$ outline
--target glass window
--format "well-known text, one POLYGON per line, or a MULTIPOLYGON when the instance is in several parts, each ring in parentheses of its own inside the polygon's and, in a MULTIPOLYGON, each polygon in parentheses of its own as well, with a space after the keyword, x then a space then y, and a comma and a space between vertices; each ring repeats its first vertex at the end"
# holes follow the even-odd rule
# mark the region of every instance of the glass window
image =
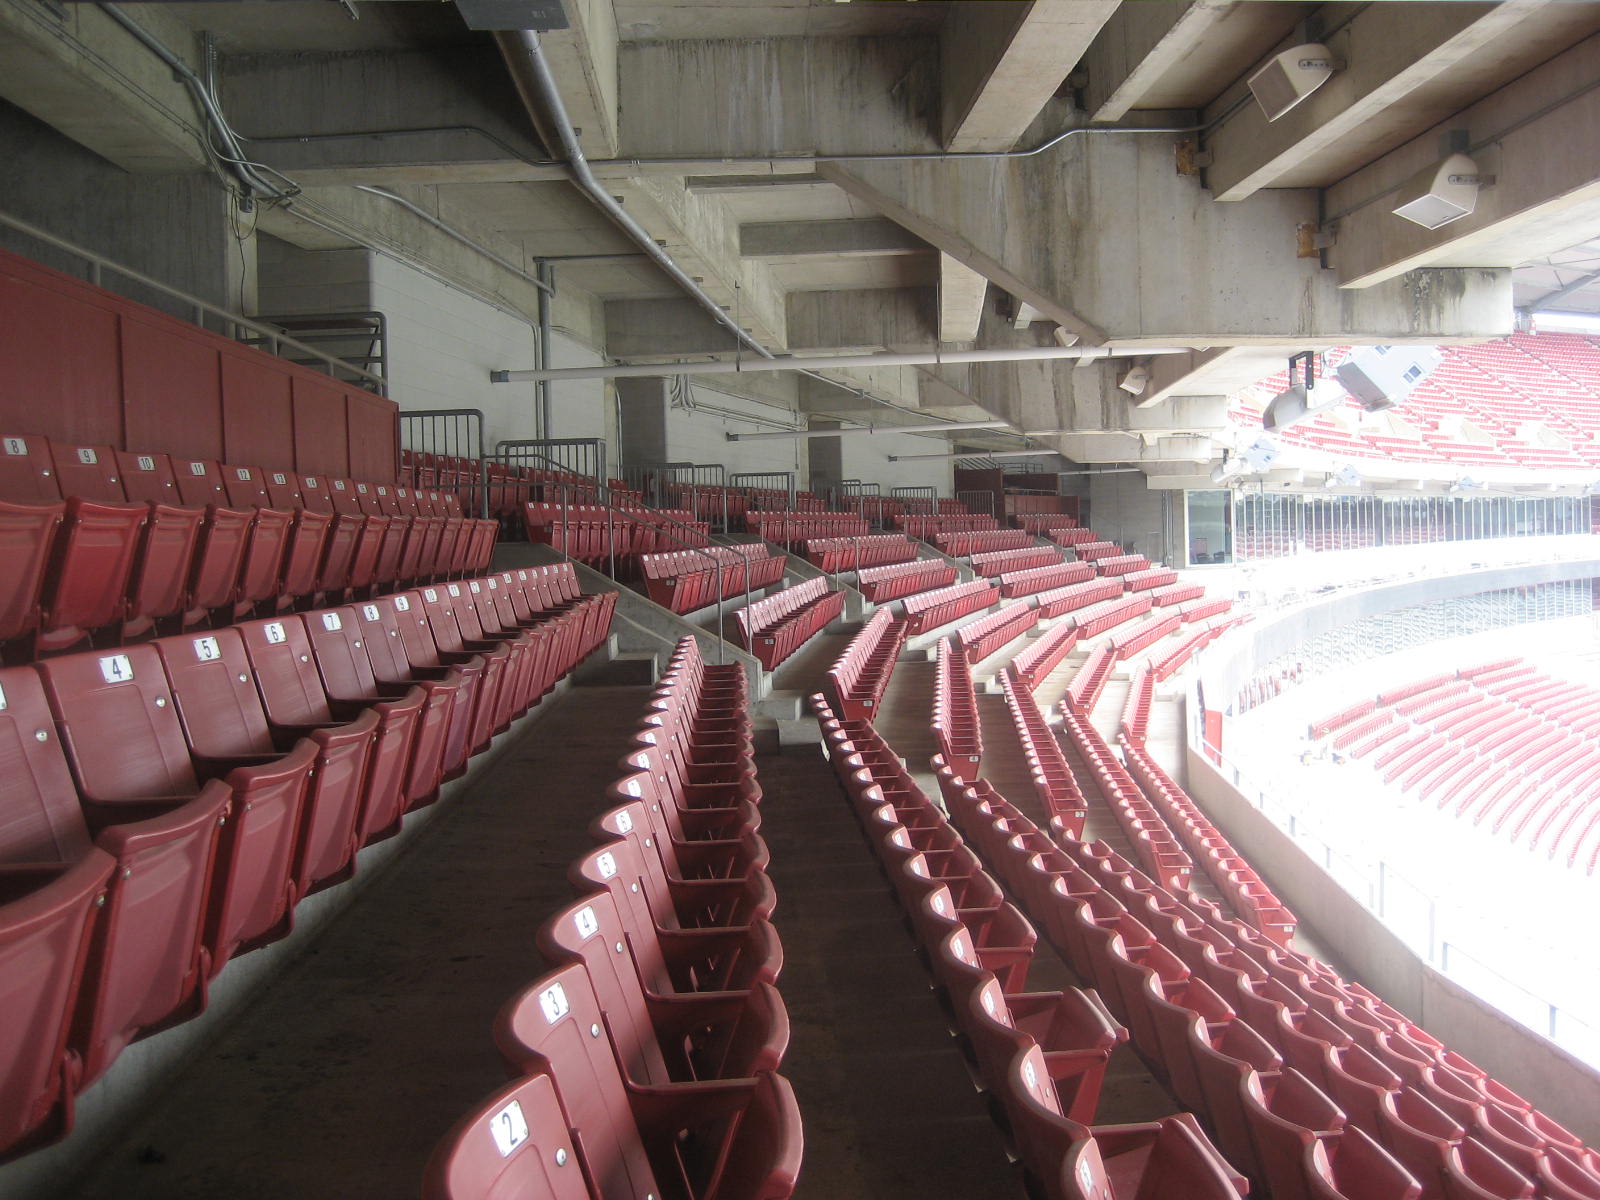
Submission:
POLYGON ((1225 490, 1213 491, 1192 491, 1186 493, 1188 536, 1188 562, 1190 566, 1233 562, 1232 525, 1232 493, 1225 490))

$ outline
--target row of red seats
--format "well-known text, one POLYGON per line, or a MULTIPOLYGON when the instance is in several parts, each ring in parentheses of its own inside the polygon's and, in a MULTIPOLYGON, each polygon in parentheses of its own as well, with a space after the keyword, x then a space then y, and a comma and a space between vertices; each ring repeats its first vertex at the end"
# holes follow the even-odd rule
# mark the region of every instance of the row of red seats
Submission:
POLYGON ((804 555, 808 562, 828 573, 855 571, 881 565, 905 563, 917 559, 918 551, 916 544, 902 534, 879 534, 855 537, 807 539, 804 544, 804 555))
POLYGON ((842 614, 844 592, 829 589, 826 578, 817 576, 741 608, 735 614, 740 646, 754 655, 768 671, 773 670, 842 614))
POLYGON ((1081 639, 1093 638, 1152 610, 1148 594, 1136 593, 1087 605, 1072 614, 1072 618, 1079 629, 1081 639))
POLYGON ((856 515, 819 511, 748 511, 745 516, 746 528, 762 540, 794 549, 811 539, 860 537, 870 534, 870 523, 864 518, 856 515))
POLYGON ((1150 569, 1151 564, 1145 556, 1138 554, 1120 554, 1095 560, 1096 569, 1103 576, 1113 577, 1134 575, 1150 569))
POLYGON ((1050 1200, 1111 1200, 1115 1197, 1176 1195, 1168 1189, 1182 1179, 1186 1195, 1232 1200, 1236 1177, 1187 1116, 1133 1126, 1092 1126, 1110 1055, 1127 1036, 1095 993, 1073 989, 1042 993, 1024 992, 1037 936, 939 808, 923 793, 869 725, 837 720, 821 695, 812 698, 837 773, 910 921, 970 1054, 975 1074, 1001 1108, 1030 1184, 1050 1200))
POLYGON ((1064 827, 1081 835, 1087 818, 1087 802, 1073 775, 1060 745, 1029 691, 1019 684, 1019 676, 1011 665, 1000 673, 1002 692, 1028 766, 1036 797, 1043 811, 1053 818, 1060 818, 1064 827))
POLYGON ((1151 589, 1152 603, 1158 607, 1172 606, 1188 600, 1203 598, 1205 592, 1204 586, 1197 584, 1174 583, 1151 589))
POLYGON ((932 538, 933 544, 940 552, 953 557, 964 557, 979 553, 1022 548, 1034 545, 1034 538, 1029 534, 1017 529, 996 529, 988 530, 936 532, 932 538))
POLYGON ((1058 527, 1050 530, 1046 536, 1053 542, 1062 546, 1076 548, 1081 545, 1099 542, 1102 540, 1091 530, 1085 527, 1058 527))
POLYGON ((981 577, 992 578, 1008 573, 1035 568, 1058 565, 1063 562, 1060 552, 1052 548, 1043 546, 1036 546, 1017 549, 978 553, 968 556, 968 562, 976 575, 981 577))
POLYGON ((775 585, 782 580, 787 564, 786 556, 770 554, 761 544, 742 544, 730 546, 709 545, 700 550, 682 550, 640 555, 639 561, 648 598, 675 613, 686 614, 722 600, 775 585))
POLYGON ((1181 626, 1183 619, 1181 612, 1171 612, 1153 616, 1133 627, 1114 634, 1111 640, 1111 647, 1117 660, 1124 661, 1162 640, 1181 626))
POLYGON ((55 444, 41 437, 12 435, 0 439, 0 530, 6 549, 6 570, 0 574, 0 641, 20 641, 14 659, 67 649, 94 634, 111 641, 144 634, 154 625, 224 623, 260 608, 275 609, 297 599, 342 600, 348 595, 486 568, 494 544, 495 524, 463 517, 452 498, 375 483, 275 472, 205 460, 174 460, 165 454, 121 451, 108 446, 55 444))
POLYGON ((1227 1156, 1278 1197, 1415 1198, 1426 1180, 1429 1196, 1589 1197, 1600 1182, 1599 1160, 1574 1136, 1357 984, 1347 983, 1325 965, 1274 943, 1191 893, 1179 901, 1104 846, 1060 835, 1052 839, 996 793, 969 788, 951 804, 952 817, 992 852, 991 863, 1047 936, 1096 986, 1146 1057, 1160 1064, 1179 1098, 1204 1113, 1227 1156))
POLYGON ((935 515, 901 514, 892 518, 894 526, 911 537, 926 540, 941 533, 966 532, 999 529, 999 524, 993 516, 961 513, 944 513, 935 515))
POLYGON ((947 586, 955 582, 958 572, 954 566, 939 559, 920 560, 885 566, 864 568, 857 573, 856 587, 868 601, 876 604, 947 586))
POLYGON ((528 541, 553 546, 564 554, 595 567, 607 566, 614 561, 619 565, 636 556, 693 546, 702 547, 710 544, 709 524, 693 520, 688 512, 633 508, 624 509, 597 504, 529 502, 521 506, 524 526, 528 541))
POLYGON ((1103 558, 1119 556, 1126 553, 1118 543, 1105 540, 1082 540, 1070 544, 1079 561, 1096 561, 1103 558))
POLYGON ((1259 933, 1281 947, 1291 947, 1298 919, 1273 893, 1265 882, 1191 799, 1152 758, 1143 745, 1123 734, 1119 739, 1129 771, 1148 799, 1154 804, 1235 913, 1259 933))
POLYGON ((1078 644, 1080 631, 1075 621, 1069 620, 1059 623, 1031 642, 1013 657, 1009 667, 1032 688, 1037 687, 1040 682, 1061 664, 1078 644))
POLYGON ((1126 573, 1121 576, 1129 592, 1151 590, 1175 584, 1178 579, 1178 573, 1170 568, 1159 566, 1154 566, 1146 569, 1126 573))
POLYGON ((1130 679, 1130 685, 1119 721, 1119 737, 1141 747, 1145 744, 1154 696, 1154 686, 1157 680, 1150 664, 1146 663, 1136 668, 1130 679))
POLYGON ((11 766, 0 783, 0 874, 7 882, 0 918, 7 978, 0 1019, 0 1154, 62 1136, 71 1128, 74 1095, 105 1072, 129 1042, 203 1009, 209 984, 233 956, 287 934, 299 899, 351 875, 359 848, 398 831, 404 814, 436 799, 441 782, 464 772, 466 759, 539 699, 606 637, 615 595, 579 596, 570 572, 551 568, 498 575, 101 652, 76 653, 0 671, 0 726, 11 766))
POLYGON ((627 760, 629 773, 610 790, 615 804, 590 827, 597 845, 568 872, 579 899, 547 918, 536 939, 552 969, 505 1003, 494 1023, 494 1041, 513 1079, 446 1133, 425 1170, 425 1200, 490 1200, 495 1197, 680 1197, 684 1200, 782 1200, 793 1192, 801 1163, 804 1131, 792 1089, 777 1072, 790 1040, 787 1014, 775 984, 782 968, 782 950, 770 919, 775 903, 761 827, 743 670, 707 667, 686 638, 657 688, 627 760))
POLYGON ((1054 590, 1093 579, 1097 576, 1092 566, 1084 563, 1059 563, 1006 572, 999 576, 1002 597, 1013 598, 1054 590))
POLYGON ((1186 624, 1227 613, 1232 609, 1232 600, 1226 597, 1211 597, 1182 602, 1178 607, 1182 619, 1186 624))
POLYGON ((909 634, 914 635, 940 628, 971 613, 989 607, 999 598, 999 587, 990 581, 976 580, 914 594, 906 598, 903 607, 909 634))
POLYGON ((947 637, 940 640, 936 654, 935 684, 931 702, 931 727, 944 758, 962 778, 977 778, 983 751, 983 734, 970 677, 970 665, 966 651, 958 639, 947 637))
POLYGON ((1063 711, 1070 709, 1085 714, 1092 713, 1115 665, 1115 657, 1110 647, 1103 645, 1092 650, 1069 682, 1062 701, 1063 711))
POLYGON ((981 662, 1036 626, 1039 619, 1038 609, 1025 599, 1002 607, 965 624, 956 632, 956 638, 972 663, 981 662))
POLYGON ((1092 604, 1121 597, 1125 589, 1122 581, 1115 579, 1093 579, 1052 589, 1036 595, 1035 600, 1041 611, 1041 619, 1051 618, 1086 607, 1092 604))
POLYGON ((1213 622, 1188 635, 1172 650, 1152 661, 1150 665, 1154 681, 1165 681, 1179 670, 1197 653, 1222 633, 1227 626, 1227 622, 1213 622))
POLYGON ((847 719, 871 721, 889 681, 906 637, 906 624, 886 608, 879 608, 850 643, 827 674, 824 689, 835 711, 847 719))
POLYGON ((1072 746, 1094 776, 1106 804, 1153 877, 1175 892, 1184 891, 1193 872, 1193 863, 1159 813, 1151 804, 1088 719, 1062 703, 1062 727, 1072 746))

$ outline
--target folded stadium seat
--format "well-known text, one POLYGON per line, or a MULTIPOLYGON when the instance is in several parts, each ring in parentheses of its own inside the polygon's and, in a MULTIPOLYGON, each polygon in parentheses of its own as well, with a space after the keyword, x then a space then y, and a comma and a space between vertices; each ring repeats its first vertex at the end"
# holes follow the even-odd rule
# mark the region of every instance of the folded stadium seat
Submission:
POLYGON ((5 1020, 0 1023, 0 1098, 0 1157, 20 1142, 64 1134, 71 1125, 73 1093, 100 1075, 132 1039, 203 1007, 205 978, 202 932, 218 837, 228 808, 229 788, 215 781, 190 800, 142 804, 135 811, 79 801, 40 676, 30 667, 0 671, 0 757, 8 766, 0 861, 0 953, 6 976, 5 1020), (94 938, 82 940, 92 921, 94 938), (80 897, 87 907, 73 916, 80 897))
POLYGON ((329 498, 336 516, 360 521, 360 533, 350 562, 346 588, 364 594, 374 582, 378 561, 393 518, 379 514, 375 502, 365 507, 356 488, 368 486, 346 478, 331 477, 326 480, 329 498))
POLYGON ((137 549, 128 584, 123 630, 125 636, 142 633, 161 620, 181 614, 188 606, 187 586, 205 510, 178 506, 175 494, 167 502, 151 501, 142 493, 154 483, 158 495, 176 491, 159 486, 161 475, 154 456, 137 456, 135 479, 131 483, 122 477, 121 458, 110 446, 52 445, 57 480, 65 496, 116 506, 126 502, 146 509, 139 528, 137 549))
POLYGON ((213 614, 230 621, 239 591, 238 584, 249 547, 255 511, 229 506, 219 464, 211 460, 175 459, 171 461, 176 486, 185 507, 205 509, 206 517, 200 530, 189 587, 190 610, 185 619, 188 624, 202 624, 213 614))
MULTIPOLYGON (((619 801, 640 799, 648 806, 658 839, 675 843, 679 858, 686 856, 685 845, 692 843, 698 848, 708 841, 728 847, 742 850, 744 834, 756 832, 760 824, 759 810, 753 801, 739 797, 714 797, 715 801, 696 805, 686 801, 682 792, 657 765, 658 758, 653 751, 639 750, 623 759, 624 769, 633 772, 608 791, 619 801)), ((737 874, 746 868, 736 866, 737 874)))
POLYGON ((489 745, 495 735, 509 719, 502 716, 502 707, 509 691, 507 681, 521 665, 526 649, 521 644, 506 642, 467 642, 455 615, 455 608, 460 602, 460 585, 449 583, 425 588, 408 594, 418 599, 420 613, 425 619, 439 660, 443 662, 465 662, 476 658, 482 661, 482 675, 477 688, 468 745, 471 753, 477 753, 489 745))
POLYGON ((406 542, 411 532, 412 515, 402 512, 394 494, 394 487, 386 484, 370 484, 358 482, 356 486, 357 501, 365 515, 386 517, 388 524, 374 569, 374 587, 385 590, 391 589, 402 578, 399 572, 406 542))
POLYGON ((1337 1137, 1313 1141, 1306 1149, 1308 1193, 1312 1200, 1416 1200, 1421 1190, 1420 1185, 1391 1154, 1356 1125, 1348 1125, 1337 1137))
POLYGON ((486 638, 526 637, 530 645, 520 693, 520 712, 536 704, 588 653, 589 647, 584 643, 592 606, 601 603, 599 596, 584 603, 582 610, 538 616, 525 622, 518 617, 509 591, 516 586, 513 575, 508 572, 467 581, 464 598, 473 611, 472 616, 486 638))
MULTIPOLYGON (((757 886, 770 861, 770 852, 753 826, 739 822, 731 826, 708 820, 698 831, 705 835, 695 840, 675 839, 670 823, 639 776, 629 776, 608 789, 608 797, 622 801, 592 822, 591 832, 597 841, 614 841, 632 837, 646 850, 654 846, 671 886, 686 882, 698 886, 703 880, 721 887, 730 884, 757 886)), ((733 914, 724 894, 713 891, 714 900, 704 910, 679 909, 679 924, 691 928, 703 920, 715 924, 733 914)))
POLYGON ((540 633, 518 627, 508 630, 499 626, 499 617, 491 602, 487 606, 493 621, 493 627, 485 627, 477 598, 487 594, 482 579, 443 584, 441 590, 449 597, 451 614, 462 639, 462 648, 506 646, 510 654, 502 684, 495 729, 502 730, 531 706, 530 692, 537 681, 543 661, 555 647, 550 646, 550 633, 566 633, 568 622, 564 621, 540 633))
POLYGON ((350 586, 354 561, 360 547, 367 519, 352 505, 342 510, 335 506, 332 489, 324 478, 312 475, 300 475, 297 481, 305 508, 328 515, 329 524, 317 573, 316 592, 341 596, 350 586))
POLYGON ((614 954, 595 963, 574 962, 553 971, 503 1005, 494 1023, 495 1043, 512 1074, 537 1072, 540 1049, 552 1037, 571 1036, 559 1023, 571 1019, 588 1054, 603 1055, 615 1064, 626 1088, 669 1091, 696 1082, 745 1078, 778 1068, 786 1051, 790 1034, 787 1014, 776 988, 761 982, 746 992, 692 995, 670 1005, 650 1005, 628 957, 614 954), (595 1027, 607 1028, 609 1038, 592 1037, 595 1027))
POLYGON ((280 608, 289 606, 295 598, 313 595, 318 589, 319 574, 327 537, 332 523, 332 515, 307 508, 300 485, 302 477, 289 472, 267 471, 262 475, 271 508, 291 513, 292 517, 280 568, 281 582, 280 608))
POLYGON ((248 547, 241 563, 235 607, 235 618, 241 618, 263 608, 269 612, 275 610, 283 589, 282 570, 295 522, 294 511, 274 507, 265 483, 265 472, 255 467, 221 464, 220 472, 230 508, 254 513, 248 547))
POLYGON ((652 1005, 664 997, 669 1005, 698 994, 746 992, 761 983, 774 984, 782 969, 782 949, 772 923, 758 919, 747 926, 657 932, 654 927, 638 928, 625 923, 608 891, 584 896, 548 918, 537 933, 538 947, 552 965, 585 962, 593 979, 603 979, 606 973, 631 967, 652 1005), (614 955, 623 966, 609 965, 614 955))
POLYGON ((638 802, 609 811, 602 819, 607 823, 590 828, 601 847, 578 861, 569 872, 569 879, 580 896, 602 888, 611 890, 621 911, 647 912, 651 924, 662 930, 743 925, 770 917, 776 905, 776 893, 764 868, 758 864, 766 857, 765 847, 757 841, 750 849, 755 864, 743 874, 731 878, 683 879, 671 839, 657 839, 644 805, 638 802))
POLYGON ((15 504, 0 499, 0 560, 6 567, 0 574, 0 653, 6 649, 4 643, 30 637, 37 631, 41 619, 40 600, 55 538, 64 518, 65 506, 62 502, 15 504))
POLYGON ((1214 1140, 1230 1161, 1254 1180, 1261 1181, 1264 1175, 1256 1158, 1249 1120, 1244 1109, 1243 1092, 1248 1078, 1257 1073, 1276 1073, 1282 1070, 1282 1057, 1254 1030, 1241 1019, 1224 1025, 1222 1032, 1197 1042, 1191 1046, 1206 1103, 1207 1121, 1214 1134, 1214 1140))
POLYGON ((465 771, 466 760, 475 750, 480 696, 488 663, 484 655, 442 654, 435 641, 421 592, 413 591, 374 599, 387 625, 392 608, 394 629, 398 636, 408 670, 400 677, 398 656, 374 659, 374 676, 383 682, 431 681, 444 685, 460 685, 454 695, 448 740, 442 758, 445 780, 456 778, 465 771))
POLYGON ((115 821, 119 812, 143 818, 154 804, 176 808, 181 801, 195 803, 204 782, 220 778, 230 792, 212 874, 203 929, 207 977, 214 977, 233 954, 281 936, 290 927, 296 895, 291 877, 296 835, 316 749, 305 742, 279 757, 206 758, 189 747, 157 650, 142 644, 115 654, 82 653, 40 663, 39 668, 90 823, 115 821))
POLYGON ((1036 1045, 1018 1054, 1008 1075, 1007 1104, 1013 1115, 1013 1132, 1022 1163, 1048 1200, 1139 1200, 1142 1196, 1226 1200, 1244 1194, 1245 1182, 1217 1153, 1188 1113, 1144 1125, 1091 1127, 1064 1116, 1050 1081, 1044 1053, 1036 1045))
POLYGON ((1318 1139, 1337 1138, 1346 1125, 1346 1116, 1333 1101, 1300 1072, 1288 1067, 1279 1073, 1261 1072, 1245 1078, 1241 1097, 1261 1176, 1274 1200, 1302 1200, 1311 1195, 1306 1175, 1306 1151, 1318 1139))
POLYGON ((472 680, 455 667, 434 671, 414 668, 408 657, 400 626, 402 614, 391 597, 380 597, 351 606, 356 615, 363 649, 367 652, 369 668, 380 691, 420 687, 425 698, 412 741, 409 770, 404 790, 407 812, 436 800, 439 787, 450 768, 446 757, 451 747, 451 731, 460 705, 463 727, 470 719, 472 680))
MULTIPOLYGON (((403 737, 389 746, 379 740, 380 714, 368 706, 331 700, 322 687, 304 622, 298 614, 245 623, 234 627, 249 664, 248 672, 235 669, 230 677, 235 683, 243 673, 259 695, 259 709, 272 739, 308 738, 315 747, 317 764, 302 820, 294 867, 297 898, 349 877, 354 871, 362 814, 372 808, 385 815, 396 802, 392 793, 398 789, 401 776, 391 760, 407 753, 403 737), (380 751, 387 756, 372 775, 368 768, 380 751), (383 790, 374 799, 372 788, 383 790)), ((234 641, 219 630, 220 646, 230 661, 237 662, 234 641)), ((241 682, 239 704, 247 704, 241 682)))
POLYGON ((443 520, 442 534, 435 561, 433 573, 438 579, 456 577, 464 572, 473 533, 472 522, 461 515, 458 499, 450 493, 431 490, 425 496, 435 515, 443 520))
POLYGON ((439 786, 437 767, 442 738, 432 737, 421 748, 431 764, 432 778, 413 779, 418 733, 431 696, 420 686, 380 683, 374 675, 360 616, 355 605, 342 608, 315 610, 303 618, 327 700, 341 706, 369 708, 378 715, 378 725, 367 766, 362 810, 357 825, 357 843, 360 847, 398 832, 402 815, 410 806, 413 786, 420 788, 419 799, 439 786))
MULTIPOLYGON (((706 1125, 706 1106, 663 1104, 659 1118, 641 1128, 617 1093, 594 1090, 586 1078, 561 1083, 567 1077, 558 1070, 525 1077, 502 1089, 448 1132, 430 1158, 423 1179, 423 1200, 492 1200, 496 1197, 548 1197, 552 1200, 591 1200, 595 1197, 683 1195, 686 1200, 784 1200, 792 1194, 800 1166, 803 1139, 800 1116, 791 1088, 781 1076, 765 1073, 733 1093, 742 1105, 735 1120, 714 1121, 712 1129, 689 1140, 707 1147, 713 1170, 680 1175, 676 1189, 663 1193, 642 1147, 646 1135, 653 1145, 673 1146, 679 1135, 706 1125), (573 1139, 568 1129, 595 1129, 591 1139, 573 1139), (563 1085, 576 1099, 567 1102, 556 1088, 563 1085), (590 1190, 588 1179, 603 1180, 590 1190), (692 1187, 704 1173, 708 1180, 692 1187)), ((676 1150, 667 1156, 669 1165, 677 1161, 676 1150)))

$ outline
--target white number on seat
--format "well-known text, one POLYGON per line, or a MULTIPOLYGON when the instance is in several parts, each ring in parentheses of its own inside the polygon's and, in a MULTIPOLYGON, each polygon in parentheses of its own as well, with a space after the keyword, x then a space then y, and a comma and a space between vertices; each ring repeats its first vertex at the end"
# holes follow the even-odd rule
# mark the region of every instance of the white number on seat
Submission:
POLYGON ((556 982, 539 995, 539 1003, 548 1024, 554 1024, 570 1011, 570 1005, 562 985, 556 982))
POLYGON ((109 683, 127 682, 133 679, 134 673, 128 656, 119 654, 100 658, 100 666, 104 680, 109 683))
POLYGON ((189 468, 192 475, 199 477, 205 476, 207 472, 205 463, 201 461, 190 461, 189 468))
POLYGON ((25 456, 28 452, 25 439, 16 437, 5 437, 3 442, 6 455, 25 456))
POLYGON ((339 631, 342 627, 342 622, 338 613, 329 611, 322 614, 322 622, 326 630, 331 631, 339 631))
POLYGON ((595 935, 599 929, 598 920, 592 906, 586 906, 577 912, 574 919, 574 925, 580 937, 586 939, 595 935))
POLYGON ((142 471, 151 471, 155 470, 155 463, 153 457, 141 455, 137 457, 136 461, 138 469, 142 471))
POLYGON ((212 661, 220 658, 220 649, 218 641, 215 637, 208 636, 195 639, 193 644, 196 655, 198 661, 212 661))
POLYGON ((490 1131, 499 1154, 503 1157, 508 1157, 529 1138, 529 1128, 518 1101, 512 1100, 507 1106, 495 1114, 490 1121, 490 1131))
POLYGON ((278 644, 286 642, 286 633, 283 623, 273 622, 263 626, 264 635, 268 643, 278 644))
POLYGON ((85 465, 93 465, 97 464, 98 460, 96 451, 90 447, 79 447, 76 452, 78 460, 85 465))

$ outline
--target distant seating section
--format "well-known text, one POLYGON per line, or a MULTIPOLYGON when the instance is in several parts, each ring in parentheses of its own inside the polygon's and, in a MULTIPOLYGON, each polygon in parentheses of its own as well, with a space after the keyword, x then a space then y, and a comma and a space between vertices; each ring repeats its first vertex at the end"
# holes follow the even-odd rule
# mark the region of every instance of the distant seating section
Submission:
POLYGON ((688 511, 656 510, 641 506, 618 508, 596 504, 537 502, 529 501, 522 508, 524 526, 529 542, 548 544, 591 567, 608 567, 614 562, 626 568, 637 556, 710 545, 709 524, 694 519, 688 511))
POLYGON ((1000 527, 993 516, 973 514, 951 514, 929 515, 903 514, 893 517, 894 526, 910 537, 927 540, 944 533, 995 530, 1000 527))
POLYGON ((933 544, 940 552, 953 557, 964 557, 974 554, 1028 547, 1034 544, 1033 536, 1021 530, 1009 529, 997 529, 960 532, 937 532, 932 537, 933 544))
POLYGON ((66 445, 23 433, 0 437, 0 541, 6 556, 0 576, 0 640, 10 661, 68 649, 92 638, 101 644, 187 626, 222 623, 256 612, 321 600, 339 601, 401 586, 464 575, 488 567, 497 524, 464 516, 455 497, 383 483, 341 479, 121 450, 105 445, 66 445))
POLYGON ((0 1155, 58 1138, 72 1126, 73 1096, 102 1075, 134 1039, 185 1019, 205 1006, 207 987, 232 957, 285 935, 299 899, 351 876, 361 847, 398 832, 406 813, 433 802, 442 782, 464 773, 467 759, 536 703, 607 637, 616 594, 580 595, 570 565, 507 572, 125 646, 68 654, 0 671, 0 734, 12 751, 0 821, 0 946, 9 965, 0 1046, 0 1155))
POLYGON ((891 676, 906 635, 905 622, 897 619, 889 609, 881 608, 866 623, 828 673, 824 689, 835 712, 851 720, 871 721, 891 676))
POLYGON ((808 562, 829 573, 857 571, 864 567, 905 563, 917 558, 918 548, 914 542, 902 534, 879 534, 857 537, 808 539, 804 544, 804 554, 808 562))
POLYGON ((1518 846, 1592 875, 1600 865, 1600 689, 1548 676, 1522 660, 1512 659, 1462 668, 1389 689, 1348 705, 1312 723, 1309 734, 1316 740, 1333 735, 1333 748, 1370 762, 1386 781, 1518 846))
POLYGON ((981 662, 1033 628, 1039 620, 1038 610, 1026 600, 1008 605, 965 624, 957 631, 957 639, 972 663, 981 662))
POLYGON ((983 736, 972 685, 968 654, 959 639, 943 638, 937 647, 935 686, 932 701, 931 725, 945 763, 961 779, 977 779, 983 750, 983 736))
POLYGON ((864 518, 856 515, 822 511, 752 511, 745 514, 747 530, 762 540, 782 545, 790 549, 800 549, 808 540, 859 537, 870 534, 870 523, 864 518))
POLYGON ((700 549, 641 554, 639 560, 648 598, 678 614, 685 614, 729 598, 761 590, 781 582, 787 565, 786 556, 772 554, 761 544, 709 545, 700 549))
POLYGON ((788 1048, 789 1024, 777 983, 783 952, 770 919, 776 897, 768 877, 742 668, 704 665, 691 639, 684 639, 656 690, 608 809, 591 826, 596 845, 568 872, 578 899, 548 917, 536 937, 550 970, 508 1000, 493 1023, 492 1038, 513 1080, 469 1113, 439 1142, 425 1170, 424 1200, 490 1200, 495 1197, 673 1196, 689 1200, 783 1200, 793 1192, 802 1156, 802 1121, 791 1087, 776 1071, 788 1048))
POLYGON ((830 590, 826 579, 819 577, 802 582, 742 608, 735 613, 740 645, 754 655, 767 670, 773 670, 842 613, 844 596, 842 591, 830 590))
POLYGON ((891 600, 945 587, 955 582, 958 573, 955 567, 937 558, 879 567, 864 568, 857 574, 856 587, 869 602, 881 604, 891 600))
POLYGON ((1041 618, 1051 618, 1075 611, 1103 601, 1118 599, 1124 594, 1124 583, 1117 579, 1091 579, 1081 582, 1054 588, 1036 595, 1036 602, 1041 611, 1041 618))
POLYGON ((1094 567, 1086 563, 1060 563, 1003 573, 999 577, 1003 597, 1011 598, 1050 591, 1096 578, 1094 567))

